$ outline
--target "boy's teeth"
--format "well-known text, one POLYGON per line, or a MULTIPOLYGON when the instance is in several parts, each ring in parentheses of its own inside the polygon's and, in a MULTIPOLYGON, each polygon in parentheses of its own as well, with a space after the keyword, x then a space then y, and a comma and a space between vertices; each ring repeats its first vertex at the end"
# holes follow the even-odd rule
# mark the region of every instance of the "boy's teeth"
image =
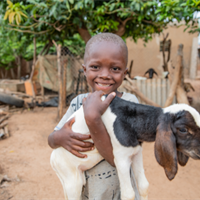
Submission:
POLYGON ((102 84, 98 83, 99 86, 107 87, 111 85, 108 84, 104 85, 106 84, 102 84))

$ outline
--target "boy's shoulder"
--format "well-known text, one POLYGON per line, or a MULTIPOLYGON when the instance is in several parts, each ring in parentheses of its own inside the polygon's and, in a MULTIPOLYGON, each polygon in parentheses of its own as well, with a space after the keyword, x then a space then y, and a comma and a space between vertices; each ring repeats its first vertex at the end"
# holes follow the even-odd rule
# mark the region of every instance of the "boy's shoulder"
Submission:
POLYGON ((87 97, 89 93, 83 93, 85 94, 80 94, 73 99, 72 100, 70 104, 70 106, 74 108, 75 111, 79 109, 82 104, 82 102, 83 98, 87 97))
POLYGON ((81 99, 81 102, 83 98, 87 97, 89 93, 82 93, 84 94, 80 94, 76 96, 76 97, 71 100, 71 102, 76 103, 74 102, 79 102, 81 99))

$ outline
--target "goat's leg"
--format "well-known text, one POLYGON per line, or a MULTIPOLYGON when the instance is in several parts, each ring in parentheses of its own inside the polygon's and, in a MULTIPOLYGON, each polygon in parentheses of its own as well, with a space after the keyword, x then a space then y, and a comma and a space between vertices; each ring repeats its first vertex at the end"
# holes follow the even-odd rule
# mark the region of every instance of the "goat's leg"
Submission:
POLYGON ((135 198, 135 193, 132 186, 131 182, 130 175, 131 159, 127 157, 122 157, 118 156, 117 158, 115 155, 115 159, 114 159, 117 170, 118 175, 120 184, 121 192, 121 199, 124 200, 134 200, 135 198))
POLYGON ((131 165, 135 176, 138 187, 139 192, 140 196, 140 199, 143 200, 148 200, 148 190, 149 184, 146 178, 144 171, 143 164, 142 147, 140 147, 139 152, 135 155, 134 156, 132 160, 132 165, 131 165))
MULTIPOLYGON (((72 166, 73 164, 70 166, 67 158, 65 156, 62 160, 57 158, 59 158, 59 154, 54 150, 54 151, 51 156, 51 165, 61 182, 63 187, 65 199, 68 200, 80 200, 81 198, 82 189, 84 182, 84 180, 83 180, 85 177, 82 171, 78 169, 74 166, 72 166)), ((60 149, 59 149, 60 151, 62 150, 60 149)))
MULTIPOLYGON (((81 195, 82 191, 83 183, 81 179, 81 175, 79 174, 72 174, 74 175, 70 174, 72 175, 65 177, 67 176, 63 177, 62 176, 62 181, 61 181, 63 186, 64 192, 64 193, 66 200, 81 200, 81 195)), ((71 171, 71 173, 74 173, 74 171, 71 171)))
POLYGON ((72 170, 66 169, 65 174, 61 172, 61 171, 54 168, 55 171, 62 184, 64 192, 65 199, 68 200, 80 200, 81 198, 82 189, 83 185, 83 181, 82 178, 84 175, 80 174, 84 172, 77 171, 75 174, 75 170, 72 170))

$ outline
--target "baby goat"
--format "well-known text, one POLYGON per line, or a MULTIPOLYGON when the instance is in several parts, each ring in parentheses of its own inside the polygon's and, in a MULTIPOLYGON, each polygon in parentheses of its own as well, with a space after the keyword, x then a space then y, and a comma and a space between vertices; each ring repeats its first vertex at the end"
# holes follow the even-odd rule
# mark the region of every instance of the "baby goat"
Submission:
MULTIPOLYGON (((145 141, 147 142, 151 142, 155 141, 155 156, 158 162, 164 169, 167 177, 170 181, 175 177, 178 169, 177 163, 183 166, 187 163, 189 157, 196 159, 200 159, 200 114, 193 108, 184 104, 176 104, 163 109, 161 108, 144 105, 126 101, 117 97, 115 97, 111 104, 102 116, 102 120, 110 136, 113 148, 114 160, 117 170, 120 183, 121 193, 121 200, 134 200, 135 196, 135 193, 132 187, 130 177, 130 167, 132 167, 136 180, 141 200, 148 200, 148 188, 149 184, 144 174, 141 143, 145 141)), ((104 158, 98 153, 97 149, 87 152, 87 158, 78 158, 63 148, 61 147, 54 150, 51 155, 51 164, 58 176, 63 186, 66 200, 80 200, 81 196, 82 187, 85 183, 84 171, 91 168, 104 158)), ((84 118, 83 108, 82 107, 70 117, 75 117, 75 122, 72 127, 72 131, 88 135, 89 131, 84 118)))

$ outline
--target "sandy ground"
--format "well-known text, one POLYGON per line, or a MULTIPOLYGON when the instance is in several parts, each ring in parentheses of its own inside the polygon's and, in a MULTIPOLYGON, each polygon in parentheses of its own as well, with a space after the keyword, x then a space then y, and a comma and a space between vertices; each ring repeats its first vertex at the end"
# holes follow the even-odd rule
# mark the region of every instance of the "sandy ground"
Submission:
MULTIPOLYGON (((4 140, 0 140, 0 174, 7 175, 11 180, 11 182, 4 181, 0 186, 0 200, 63 200, 64 198, 61 183, 52 169, 49 162, 50 155, 52 151, 47 144, 47 138, 57 123, 56 122, 57 108, 35 108, 34 111, 26 111, 12 115, 9 121, 9 129, 11 136, 4 140)), ((191 159, 185 167, 180 167, 177 175, 173 181, 168 181, 164 173, 163 168, 159 166, 154 157, 154 143, 145 143, 143 152, 144 160, 144 165, 146 176, 150 184, 149 191, 149 200, 200 200, 200 161, 195 161, 191 159)))

